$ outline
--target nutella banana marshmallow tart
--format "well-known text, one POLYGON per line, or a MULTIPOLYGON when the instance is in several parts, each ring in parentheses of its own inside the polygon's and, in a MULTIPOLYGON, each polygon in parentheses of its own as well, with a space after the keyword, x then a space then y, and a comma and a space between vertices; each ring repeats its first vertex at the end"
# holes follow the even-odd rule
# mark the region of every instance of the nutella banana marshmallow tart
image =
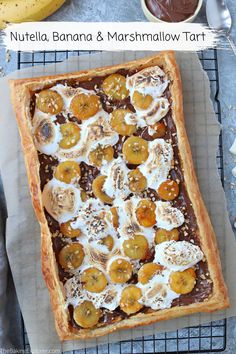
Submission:
POLYGON ((184 125, 181 80, 173 52, 164 52, 159 55, 120 65, 56 76, 11 81, 12 99, 20 131, 33 204, 41 227, 42 247, 42 270, 50 295, 58 335, 62 340, 100 336, 122 328, 128 328, 198 312, 207 312, 227 307, 229 303, 226 287, 223 279, 215 236, 197 184, 189 145, 184 125))

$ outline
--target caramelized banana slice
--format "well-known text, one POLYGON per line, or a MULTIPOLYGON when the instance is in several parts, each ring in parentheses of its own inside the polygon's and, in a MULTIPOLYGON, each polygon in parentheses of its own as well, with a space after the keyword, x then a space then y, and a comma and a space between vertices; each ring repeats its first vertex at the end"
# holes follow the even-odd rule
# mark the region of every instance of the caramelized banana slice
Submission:
POLYGON ((94 267, 92 267, 83 271, 83 272, 81 275, 81 281, 83 285, 83 286, 87 291, 95 293, 99 293, 103 291, 107 285, 107 280, 104 274, 98 269, 94 267))
POLYGON ((47 89, 42 91, 37 94, 36 103, 36 107, 41 111, 48 114, 55 115, 61 112, 64 104, 61 95, 55 91, 47 89))
POLYGON ((180 271, 171 273, 170 278, 170 288, 178 294, 186 294, 190 293, 193 289, 196 283, 196 274, 193 268, 189 268, 181 272, 180 271))
POLYGON ((70 109, 73 115, 79 119, 83 120, 87 120, 89 118, 93 116, 99 111, 100 107, 100 99, 98 96, 94 95, 90 95, 82 93, 80 93, 73 98, 70 104, 70 109))
POLYGON ((179 186, 177 182, 173 180, 167 180, 161 184, 158 189, 158 193, 159 197, 163 199, 168 201, 173 200, 179 195, 179 186))
POLYGON ((173 240, 178 241, 179 239, 179 233, 178 229, 173 229, 169 231, 164 229, 158 229, 155 233, 155 242, 156 244, 160 244, 160 243, 173 240))
POLYGON ((163 268, 162 266, 155 263, 146 263, 139 269, 138 274, 138 282, 139 282, 144 285, 145 284, 147 284, 153 277, 155 275, 159 273, 163 270, 163 268))
POLYGON ((109 268, 109 274, 112 281, 112 282, 117 283, 124 283, 128 281, 131 278, 132 274, 132 266, 127 260, 120 258, 118 258, 112 262, 109 268))
POLYGON ((148 148, 148 142, 145 140, 139 137, 135 136, 131 136, 124 142, 122 150, 124 157, 124 158, 128 163, 137 165, 142 163, 146 161, 149 155, 148 148))
POLYGON ((152 126, 150 126, 151 129, 155 131, 155 133, 151 135, 154 139, 159 138, 163 138, 165 136, 166 132, 166 127, 163 121, 160 121, 158 122, 152 126))
POLYGON ((113 226, 116 228, 118 228, 119 224, 119 218, 118 214, 117 209, 116 207, 111 207, 110 210, 112 214, 112 218, 113 226))
POLYGON ((89 159, 90 163, 97 167, 101 167, 104 160, 108 162, 112 160, 114 155, 114 150, 112 146, 102 147, 104 146, 98 146, 97 148, 89 153, 89 159))
POLYGON ((110 99, 117 100, 122 100, 128 97, 129 96, 129 92, 126 87, 126 78, 123 76, 119 74, 111 74, 103 81, 102 88, 104 92, 110 99))
POLYGON ((128 239, 123 242, 123 247, 125 255, 132 259, 145 259, 146 256, 148 251, 148 242, 144 236, 142 235, 134 235, 133 237, 128 239))
POLYGON ((106 246, 107 247, 109 251, 113 251, 112 250, 114 246, 114 238, 113 240, 112 236, 108 235, 108 236, 102 239, 101 240, 101 244, 106 246))
POLYGON ((63 269, 70 270, 78 268, 82 264, 84 257, 84 253, 82 245, 78 243, 73 243, 68 245, 67 245, 62 248, 59 254, 59 262, 63 269))
POLYGON ((95 308, 91 301, 84 301, 83 303, 77 306, 74 310, 73 317, 76 323, 80 326, 84 328, 90 328, 95 326, 98 322, 101 314, 100 310, 95 308))
POLYGON ((142 199, 138 204, 136 211, 136 216, 139 223, 141 225, 145 227, 149 227, 153 226, 156 222, 156 215, 155 213, 156 207, 155 203, 148 199, 142 199))
POLYGON ((67 161, 60 163, 57 167, 55 173, 55 178, 65 183, 69 184, 75 181, 76 182, 78 182, 81 173, 79 164, 74 161, 67 161))
POLYGON ((153 101, 153 99, 151 95, 147 94, 148 95, 143 94, 138 91, 135 91, 132 97, 132 102, 135 108, 142 110, 146 110, 150 106, 153 101))
POLYGON ((62 135, 62 139, 59 144, 59 146, 63 149, 69 149, 76 145, 77 143, 80 139, 80 129, 76 124, 72 123, 65 123, 60 126, 60 130, 62 135))
POLYGON ((92 184, 92 189, 95 196, 103 202, 108 204, 112 204, 113 200, 113 199, 106 194, 103 190, 103 186, 106 179, 106 176, 100 175, 95 178, 92 184))
POLYGON ((131 113, 132 113, 129 109, 125 109, 122 108, 114 110, 111 114, 110 123, 110 124, 113 129, 119 134, 123 136, 129 136, 135 133, 137 129, 135 125, 131 125, 126 123, 125 120, 125 115, 131 113))
POLYGON ((143 306, 138 301, 142 296, 142 294, 141 289, 134 285, 130 285, 123 290, 121 295, 120 306, 121 310, 128 314, 132 314, 135 313, 140 310, 143 306))
POLYGON ((71 220, 65 223, 62 223, 60 226, 60 230, 63 235, 70 238, 75 238, 79 236, 80 236, 81 232, 81 230, 79 228, 75 229, 72 228, 71 223, 72 222, 71 220))
POLYGON ((138 168, 129 172, 128 176, 129 182, 129 189, 134 193, 139 193, 145 190, 147 186, 147 182, 146 177, 142 174, 138 168))

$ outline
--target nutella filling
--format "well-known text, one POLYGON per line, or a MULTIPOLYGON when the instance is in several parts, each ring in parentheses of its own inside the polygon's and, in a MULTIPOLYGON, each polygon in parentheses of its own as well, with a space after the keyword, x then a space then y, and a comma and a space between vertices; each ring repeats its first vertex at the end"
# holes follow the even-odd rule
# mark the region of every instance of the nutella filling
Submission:
POLYGON ((163 21, 168 22, 180 22, 185 20, 192 16, 195 12, 197 8, 199 1, 197 0, 177 0, 179 1, 173 0, 146 0, 146 4, 150 12, 156 17, 163 21))
MULTIPOLYGON (((181 210, 185 217, 185 223, 178 228, 179 232, 179 239, 194 243, 195 245, 199 245, 198 228, 193 208, 186 189, 183 173, 181 167, 181 161, 179 155, 178 142, 176 129, 170 108, 168 113, 162 120, 167 127, 165 136, 162 138, 172 143, 174 155, 174 165, 169 174, 169 178, 179 182, 180 190, 179 195, 173 202, 173 206, 181 210)), ((171 307, 187 305, 204 301, 212 294, 212 283, 208 269, 207 261, 199 261, 195 268, 197 276, 195 288, 189 293, 185 295, 180 295, 177 299, 173 300, 171 307)), ((102 104, 104 110, 109 113, 115 108, 120 107, 129 109, 135 111, 130 101, 129 97, 123 100, 115 102, 110 102, 107 96, 103 94, 100 88, 103 81, 106 77, 97 77, 87 81, 78 81, 74 80, 60 81, 61 84, 66 84, 73 87, 80 87, 89 90, 94 90, 101 100, 102 104)), ((58 261, 58 256, 61 249, 67 244, 67 240, 61 235, 59 223, 45 211, 48 225, 52 235, 52 243, 58 266, 60 282, 64 283, 74 275, 65 271, 60 265, 58 261)), ((47 182, 52 179, 56 167, 59 163, 57 159, 39 152, 41 191, 47 182)), ((100 172, 97 168, 82 162, 80 165, 81 171, 80 186, 90 197, 94 197, 92 191, 92 182, 100 172)), ((114 323, 131 316, 124 313, 119 307, 112 311, 102 308, 102 315, 97 326, 104 326, 108 324, 114 323)), ((128 137, 119 136, 119 140, 113 147, 115 152, 114 155, 115 159, 121 153, 123 144, 128 137)), ((147 127, 137 129, 135 135, 139 136, 148 141, 155 140, 148 132, 147 127)), ((154 201, 160 200, 155 190, 149 188, 141 194, 143 198, 148 197, 154 201)), ((80 328, 73 318, 73 306, 69 305, 70 321, 71 325, 77 328, 80 328)), ((151 249, 148 256, 145 260, 140 262, 141 265, 148 262, 152 262, 154 258, 154 249, 151 249)), ((65 118, 61 113, 56 116, 56 123, 60 125, 65 122, 65 118)), ((118 73, 124 76, 130 76, 134 74, 134 71, 120 70, 118 73)), ((33 117, 35 104, 35 94, 32 94, 31 105, 30 109, 33 117)), ((156 311, 144 306, 139 312, 144 313, 151 313, 156 311)), ((171 102, 171 94, 168 87, 163 95, 171 102)), ((134 274, 128 283, 133 284, 137 284, 137 275, 134 274)), ((70 117, 71 121, 77 121, 76 117, 70 117)), ((127 168, 131 169, 136 167, 129 164, 127 168)), ((186 1, 187 4, 194 3, 194 1, 186 1)), ((71 242, 77 242, 72 237, 71 242)), ((131 198, 133 194, 130 194, 127 199, 131 198)), ((181 1, 182 5, 185 1, 181 1)))

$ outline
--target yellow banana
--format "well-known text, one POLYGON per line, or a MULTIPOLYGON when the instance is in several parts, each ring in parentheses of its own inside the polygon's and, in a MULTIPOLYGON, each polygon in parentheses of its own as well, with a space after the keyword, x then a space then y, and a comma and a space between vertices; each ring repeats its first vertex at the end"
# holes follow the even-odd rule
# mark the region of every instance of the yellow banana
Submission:
POLYGON ((18 23, 28 21, 39 21, 49 16, 61 7, 65 0, 0 0, 0 29, 4 28, 7 22, 14 23, 18 23))

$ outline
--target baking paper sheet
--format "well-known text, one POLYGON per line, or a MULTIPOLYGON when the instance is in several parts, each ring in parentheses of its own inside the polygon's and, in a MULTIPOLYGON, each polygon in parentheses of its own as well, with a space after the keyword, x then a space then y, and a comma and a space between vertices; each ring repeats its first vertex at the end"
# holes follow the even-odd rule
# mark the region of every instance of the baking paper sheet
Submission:
POLYGON ((57 352, 94 346, 99 344, 116 342, 154 334, 158 332, 173 331, 179 328, 196 325, 236 315, 236 284, 235 280, 236 258, 236 244, 227 213, 225 197, 218 174, 216 164, 216 153, 220 128, 215 116, 210 97, 209 81, 203 70, 196 54, 177 53, 177 60, 181 70, 183 85, 184 105, 186 124, 201 191, 211 217, 216 233, 222 260, 224 274, 230 293, 231 309, 210 314, 198 314, 163 322, 140 328, 116 332, 110 335, 92 340, 72 341, 60 343, 55 330, 53 317, 49 300, 49 295, 44 283, 41 272, 40 255, 40 230, 32 208, 18 131, 13 111, 11 107, 8 83, 8 78, 17 78, 56 74, 120 63, 148 55, 144 52, 116 52, 114 53, 100 53, 71 58, 65 62, 44 67, 32 67, 18 71, 1 80, 0 85, 1 108, 0 113, 0 119, 1 123, 0 136, 1 147, 0 152, 0 166, 8 208, 8 216, 6 238, 8 256, 31 348, 33 353, 52 350, 57 352))

